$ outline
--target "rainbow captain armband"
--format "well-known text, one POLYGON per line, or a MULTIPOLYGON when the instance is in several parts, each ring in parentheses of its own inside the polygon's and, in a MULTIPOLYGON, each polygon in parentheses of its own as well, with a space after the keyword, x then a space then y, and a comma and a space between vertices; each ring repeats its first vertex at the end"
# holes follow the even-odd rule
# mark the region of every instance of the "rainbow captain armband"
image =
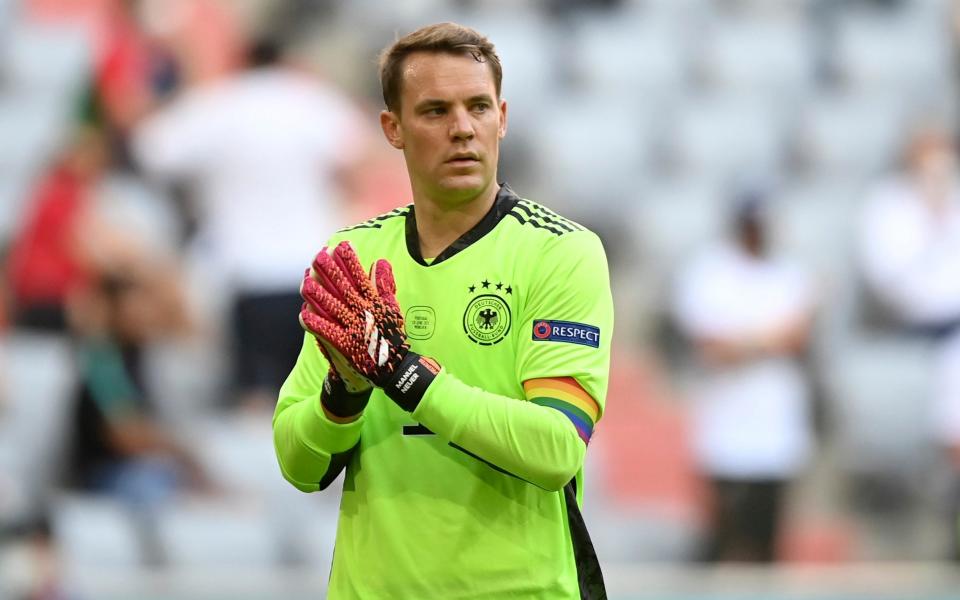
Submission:
POLYGON ((524 382, 523 386, 527 400, 533 403, 560 411, 574 424, 581 439, 588 444, 599 413, 598 405, 590 395, 570 376, 560 378, 552 378, 532 379, 524 382))

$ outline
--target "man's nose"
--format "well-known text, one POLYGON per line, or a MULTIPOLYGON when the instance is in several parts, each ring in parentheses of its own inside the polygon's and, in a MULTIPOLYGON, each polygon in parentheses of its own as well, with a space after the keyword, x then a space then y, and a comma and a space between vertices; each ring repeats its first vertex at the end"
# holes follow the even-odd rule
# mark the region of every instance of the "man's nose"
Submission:
POLYGON ((471 139, 474 135, 474 129, 472 121, 467 110, 463 108, 459 108, 451 112, 452 119, 451 126, 451 137, 455 139, 471 139))

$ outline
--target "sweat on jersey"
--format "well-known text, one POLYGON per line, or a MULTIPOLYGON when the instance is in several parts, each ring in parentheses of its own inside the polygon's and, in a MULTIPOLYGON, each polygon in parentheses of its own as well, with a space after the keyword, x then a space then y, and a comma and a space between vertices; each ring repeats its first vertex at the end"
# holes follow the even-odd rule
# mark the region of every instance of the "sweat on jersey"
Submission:
POLYGON ((334 234, 330 246, 349 239, 364 266, 385 257, 392 265, 411 350, 434 359, 443 367, 412 414, 403 410, 376 388, 359 420, 340 425, 326 418, 319 399, 327 365, 312 336, 306 335, 300 357, 281 390, 274 417, 275 448, 285 478, 303 491, 323 489, 346 468, 328 595, 332 598, 605 598, 602 575, 581 514, 583 459, 592 421, 564 402, 527 402, 523 382, 543 378, 573 378, 596 402, 601 416, 607 391, 613 311, 606 257, 597 235, 533 202, 519 198, 504 184, 487 216, 431 262, 421 257, 413 206, 403 207, 334 234))

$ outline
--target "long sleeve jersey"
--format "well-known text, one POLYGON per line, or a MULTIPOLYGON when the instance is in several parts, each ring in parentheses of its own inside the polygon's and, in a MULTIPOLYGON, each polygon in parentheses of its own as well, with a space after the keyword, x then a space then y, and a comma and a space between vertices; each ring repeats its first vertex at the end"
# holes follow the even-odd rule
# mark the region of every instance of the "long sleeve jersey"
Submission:
POLYGON ((289 481, 305 492, 325 488, 342 469, 346 469, 329 591, 330 598, 605 598, 599 567, 580 512, 583 461, 590 433, 603 412, 608 380, 613 311, 606 258, 599 238, 587 229, 511 192, 504 184, 487 216, 432 261, 420 256, 414 207, 404 207, 336 233, 328 245, 349 239, 365 266, 382 257, 391 262, 411 350, 433 358, 443 367, 412 414, 404 411, 376 389, 360 419, 342 425, 326 418, 318 396, 328 367, 312 336, 306 335, 299 360, 282 388, 274 419, 275 443, 281 470, 289 481))

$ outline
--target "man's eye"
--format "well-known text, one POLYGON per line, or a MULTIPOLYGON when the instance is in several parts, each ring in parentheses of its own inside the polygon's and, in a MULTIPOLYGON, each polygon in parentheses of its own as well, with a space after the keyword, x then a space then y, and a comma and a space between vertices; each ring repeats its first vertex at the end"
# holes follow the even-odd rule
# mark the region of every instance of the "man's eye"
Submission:
POLYGON ((426 114, 434 116, 439 116, 445 114, 446 110, 442 107, 435 107, 427 110, 426 114))
POLYGON ((489 104, 485 103, 479 103, 474 105, 474 111, 479 112, 484 112, 490 108, 489 104))

